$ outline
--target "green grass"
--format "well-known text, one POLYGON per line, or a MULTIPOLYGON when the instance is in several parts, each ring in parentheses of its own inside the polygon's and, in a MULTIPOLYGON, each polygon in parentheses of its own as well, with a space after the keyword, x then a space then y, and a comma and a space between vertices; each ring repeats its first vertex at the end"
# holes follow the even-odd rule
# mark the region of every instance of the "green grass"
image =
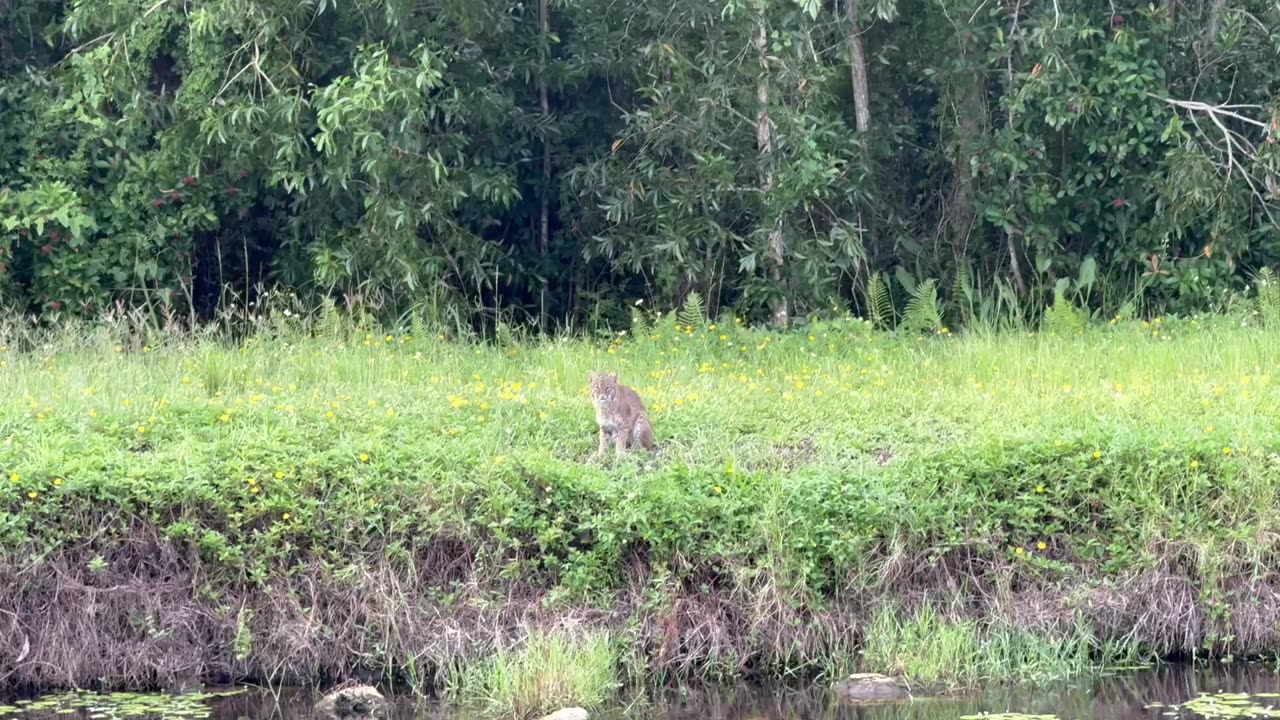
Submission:
POLYGON ((606 633, 591 633, 573 638, 563 631, 549 634, 534 630, 527 635, 520 647, 514 650, 500 649, 487 659, 465 665, 450 677, 447 695, 458 702, 492 716, 519 718, 529 718, 565 707, 597 708, 610 700, 620 686, 618 645, 606 633))
POLYGON ((1133 657, 1134 647, 1100 648, 1094 630, 1082 622, 1057 632, 1037 632, 1004 622, 948 617, 930 604, 913 613, 887 604, 875 612, 865 631, 863 654, 866 666, 920 683, 973 685, 987 681, 1011 678, 1042 680, 1080 675, 1096 667, 1098 658, 1105 657, 1112 662, 1133 657))
MULTIPOLYGON (((414 601, 493 618, 516 598, 557 612, 626 609, 609 620, 621 641, 661 673, 699 673, 713 667, 797 674, 868 641, 876 664, 899 662, 887 620, 866 609, 899 598, 939 609, 959 649, 938 651, 919 674, 961 677, 949 664, 973 663, 982 677, 1049 667, 1058 655, 1106 662, 1137 644, 1156 652, 1277 650, 1274 619, 1248 600, 1277 558, 1280 333, 1217 319, 1094 327, 1078 338, 1017 334, 903 338, 871 332, 858 322, 831 322, 787 336, 745 329, 732 322, 678 330, 668 321, 650 334, 597 341, 564 340, 497 348, 396 332, 308 335, 287 323, 234 347, 207 340, 155 337, 150 346, 124 349, 108 330, 47 338, 0 354, 0 545, 12 578, 29 578, 55 560, 94 574, 140 576, 123 539, 145 532, 199 560, 199 597, 213 609, 229 607, 227 641, 266 654, 274 617, 258 608, 241 638, 235 609, 246 592, 292 592, 318 573, 357 585, 375 563, 416 579, 414 601), (584 387, 590 370, 616 370, 647 402, 661 449, 656 455, 594 461, 594 421, 584 387), (1014 611, 1030 602, 1044 605, 1039 614, 1014 611)), ((441 667, 492 639, 426 657, 385 637, 367 637, 376 665, 441 667)), ((380 632, 394 636, 409 622, 392 607, 380 632)))

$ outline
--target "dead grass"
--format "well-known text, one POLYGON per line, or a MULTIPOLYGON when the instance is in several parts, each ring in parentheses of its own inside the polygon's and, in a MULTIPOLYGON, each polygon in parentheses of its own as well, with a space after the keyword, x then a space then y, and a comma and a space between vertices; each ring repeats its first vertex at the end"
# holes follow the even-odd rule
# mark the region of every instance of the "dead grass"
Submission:
POLYGON ((1214 639, 1221 650, 1247 655, 1276 649, 1280 624, 1280 587, 1272 576, 1223 581, 1223 608, 1207 607, 1193 577, 1176 571, 1177 561, 1140 575, 1102 583, 1034 585, 1014 565, 957 555, 943 565, 901 552, 885 555, 876 597, 844 597, 809 603, 791 593, 769 571, 742 569, 728 575, 696 571, 683 581, 655 581, 653 571, 638 555, 629 561, 629 583, 616 595, 591 603, 544 604, 545 594, 481 568, 463 542, 443 537, 407 566, 381 559, 353 573, 335 573, 314 558, 286 585, 211 585, 198 559, 139 523, 115 549, 106 572, 88 570, 94 547, 68 547, 50 556, 0 565, 0 647, 22 649, 0 655, 0 688, 104 687, 137 689, 161 687, 183 678, 250 679, 274 684, 329 683, 352 677, 407 682, 422 690, 443 685, 451 668, 465 667, 519 643, 531 628, 583 627, 609 631, 636 654, 649 680, 681 678, 808 677, 850 669, 878 603, 895 596, 909 617, 912 608, 935 607, 943 619, 1018 629, 1042 638, 1062 637, 1083 621, 1097 639, 1162 655, 1193 653, 1214 639), (241 609, 251 610, 252 651, 238 660, 234 648, 241 609))

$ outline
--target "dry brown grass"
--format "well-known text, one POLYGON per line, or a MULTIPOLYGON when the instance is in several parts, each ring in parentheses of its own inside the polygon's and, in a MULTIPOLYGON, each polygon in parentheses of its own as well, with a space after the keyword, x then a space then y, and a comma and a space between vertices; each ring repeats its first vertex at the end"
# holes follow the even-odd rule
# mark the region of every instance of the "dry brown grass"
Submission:
POLYGON ((890 548, 880 562, 875 595, 806 601, 766 568, 719 572, 693 568, 686 580, 655 582, 652 568, 640 554, 630 558, 624 590, 599 602, 546 607, 542 590, 499 580, 464 542, 446 537, 428 545, 410 566, 381 560, 352 573, 337 574, 313 559, 287 583, 253 589, 250 585, 214 584, 196 557, 136 523, 129 537, 112 543, 106 571, 90 571, 88 562, 101 548, 88 543, 17 563, 11 557, 0 566, 0 647, 15 649, 0 655, 0 687, 70 687, 153 688, 186 678, 249 679, 272 683, 327 683, 350 677, 414 680, 421 687, 439 686, 448 670, 514 644, 529 628, 588 627, 615 631, 656 677, 812 675, 852 657, 873 607, 890 598, 905 608, 930 603, 948 616, 1005 623, 1037 633, 1062 633, 1083 616, 1099 638, 1129 640, 1162 655, 1190 653, 1215 637, 1221 649, 1243 654, 1276 649, 1280 619, 1280 585, 1273 575, 1220 580, 1222 607, 1207 607, 1196 577, 1174 555, 1149 572, 1104 583, 1037 585, 1013 566, 966 549, 934 562, 890 548), (246 657, 236 658, 237 621, 250 609, 252 646, 246 657))

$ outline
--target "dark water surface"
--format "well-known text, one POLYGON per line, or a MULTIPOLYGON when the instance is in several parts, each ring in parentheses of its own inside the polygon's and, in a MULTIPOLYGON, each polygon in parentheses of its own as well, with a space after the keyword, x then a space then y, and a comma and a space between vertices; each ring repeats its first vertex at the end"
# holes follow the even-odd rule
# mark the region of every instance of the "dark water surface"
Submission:
MULTIPOLYGON (((651 720, 957 720, 989 713, 991 720, 1040 720, 1035 716, 1050 716, 1065 720, 1169 720, 1173 718, 1220 720, 1256 717, 1280 717, 1280 677, 1274 668, 1261 664, 1216 664, 1115 672, 1071 683, 999 687, 943 699, 923 699, 903 703, 869 706, 844 706, 822 689, 776 691, 760 688, 705 692, 671 693, 633 699, 629 704, 595 712, 592 718, 651 720)), ((287 689, 277 694, 246 687, 226 697, 213 688, 206 693, 187 696, 63 694, 0 703, 0 720, 301 720, 313 718, 312 705, 319 695, 309 690, 287 689)), ((398 702, 391 720, 471 720, 479 715, 436 703, 418 703, 407 700, 398 702)))

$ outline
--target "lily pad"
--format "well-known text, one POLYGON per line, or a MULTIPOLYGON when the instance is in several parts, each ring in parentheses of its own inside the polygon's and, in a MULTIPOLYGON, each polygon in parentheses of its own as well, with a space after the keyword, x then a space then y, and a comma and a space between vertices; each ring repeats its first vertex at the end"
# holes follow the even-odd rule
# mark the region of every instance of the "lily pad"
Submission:
POLYGON ((1258 696, 1241 693, 1218 693, 1216 694, 1203 694, 1185 703, 1181 706, 1184 711, 1211 720, 1229 720, 1237 718, 1280 718, 1280 710, 1275 709, 1274 704, 1259 702, 1258 696))
POLYGON ((0 705, 0 717, 43 712, 61 715, 67 715, 86 711, 90 720, 106 720, 110 718, 132 718, 155 717, 164 720, 206 720, 213 714, 207 701, 242 693, 245 689, 239 688, 225 691, 188 694, 184 695, 166 694, 120 693, 100 694, 81 691, 57 694, 35 699, 16 700, 14 705, 0 705))

